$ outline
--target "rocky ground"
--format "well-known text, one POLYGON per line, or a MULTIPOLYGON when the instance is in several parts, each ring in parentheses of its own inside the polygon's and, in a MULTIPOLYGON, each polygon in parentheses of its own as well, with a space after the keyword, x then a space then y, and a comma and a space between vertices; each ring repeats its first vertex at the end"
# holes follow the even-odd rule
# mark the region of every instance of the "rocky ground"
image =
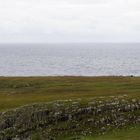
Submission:
POLYGON ((93 98, 88 101, 84 102, 80 99, 74 100, 68 100, 58 101, 47 103, 34 104, 25 106, 15 109, 9 111, 1 112, 0 115, 0 140, 58 140, 63 136, 72 135, 76 137, 72 139, 81 139, 76 136, 87 136, 94 135, 103 134, 113 129, 122 128, 133 125, 140 125, 140 100, 130 98, 125 95, 123 96, 116 96, 93 98))

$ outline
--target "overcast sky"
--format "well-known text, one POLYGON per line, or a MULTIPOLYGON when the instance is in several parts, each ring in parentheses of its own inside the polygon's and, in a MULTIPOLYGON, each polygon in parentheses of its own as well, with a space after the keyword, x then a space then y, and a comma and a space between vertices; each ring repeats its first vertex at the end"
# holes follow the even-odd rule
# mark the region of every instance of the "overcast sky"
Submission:
POLYGON ((140 42, 140 0, 0 0, 0 43, 21 42, 28 43, 39 42, 37 43, 46 42, 140 42))

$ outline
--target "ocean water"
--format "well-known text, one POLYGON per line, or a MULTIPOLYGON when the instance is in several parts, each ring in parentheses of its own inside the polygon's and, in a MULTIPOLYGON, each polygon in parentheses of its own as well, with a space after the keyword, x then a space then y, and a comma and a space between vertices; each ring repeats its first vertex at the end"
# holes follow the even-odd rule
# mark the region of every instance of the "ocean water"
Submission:
POLYGON ((91 43, 84 44, 80 44, 37 44, 36 45, 32 44, 9 44, 5 45, 1 44, 0 47, 0 76, 59 76, 69 75, 80 76, 91 76, 114 75, 125 75, 123 76, 129 75, 140 76, 140 44, 89 44, 91 43))

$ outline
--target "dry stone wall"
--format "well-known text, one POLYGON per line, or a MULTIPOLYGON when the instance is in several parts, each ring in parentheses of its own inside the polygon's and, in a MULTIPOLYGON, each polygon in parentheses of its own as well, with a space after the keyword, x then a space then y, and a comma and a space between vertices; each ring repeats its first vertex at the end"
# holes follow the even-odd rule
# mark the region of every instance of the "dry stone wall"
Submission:
POLYGON ((92 99, 84 104, 81 100, 72 100, 58 101, 51 103, 36 104, 25 106, 10 111, 0 112, 0 140, 30 140, 34 132, 41 132, 42 136, 45 140, 57 139, 58 136, 70 134, 73 135, 89 135, 98 133, 103 134, 112 129, 120 128, 122 127, 126 127, 130 125, 140 125, 140 101, 136 99, 132 99, 128 97, 124 96, 114 97, 113 96, 107 98, 103 97, 92 99))

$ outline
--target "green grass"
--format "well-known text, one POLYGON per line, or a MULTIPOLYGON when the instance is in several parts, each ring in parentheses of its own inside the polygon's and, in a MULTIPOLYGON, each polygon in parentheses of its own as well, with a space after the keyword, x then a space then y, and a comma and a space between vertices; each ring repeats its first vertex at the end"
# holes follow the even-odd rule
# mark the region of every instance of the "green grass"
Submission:
MULTIPOLYGON (((113 130, 113 131, 106 134, 105 135, 89 137, 82 137, 78 140, 140 140, 140 128, 139 126, 137 127, 130 128, 119 130, 113 130)), ((61 140, 71 140, 73 138, 74 140, 74 137, 67 137, 69 138, 64 137, 66 138, 61 138, 61 140)))
MULTIPOLYGON (((122 130, 118 130, 120 131, 115 130, 114 132, 107 134, 103 136, 100 136, 95 138, 93 139, 95 140, 140 140, 140 132, 139 134, 140 130, 140 127, 136 127, 136 128, 125 130, 126 129, 122 130)), ((86 139, 84 140, 94 140, 92 139, 94 138, 88 138, 86 139)))
POLYGON ((125 94, 129 95, 131 97, 135 97, 140 98, 140 77, 0 77, 0 110, 3 110, 13 108, 27 104, 41 102, 45 102, 57 100, 82 98, 81 99, 87 100, 94 97, 116 95, 114 96, 125 94))
MULTIPOLYGON (((42 102, 48 102, 57 100, 74 99, 81 98, 82 100, 83 101, 87 101, 94 97, 107 96, 105 97, 112 96, 118 96, 126 94, 130 97, 136 98, 140 98, 140 77, 115 77, 111 76, 113 77, 0 77, 0 111, 2 111, 13 108, 28 104, 42 102)), ((139 126, 134 128, 133 129, 129 128, 121 130, 117 130, 113 131, 101 136, 85 137, 81 137, 83 138, 79 140, 139 140, 140 138, 140 128, 139 126)), ((64 137, 66 138, 61 138, 61 140, 69 140, 72 138, 70 137, 64 137)))

